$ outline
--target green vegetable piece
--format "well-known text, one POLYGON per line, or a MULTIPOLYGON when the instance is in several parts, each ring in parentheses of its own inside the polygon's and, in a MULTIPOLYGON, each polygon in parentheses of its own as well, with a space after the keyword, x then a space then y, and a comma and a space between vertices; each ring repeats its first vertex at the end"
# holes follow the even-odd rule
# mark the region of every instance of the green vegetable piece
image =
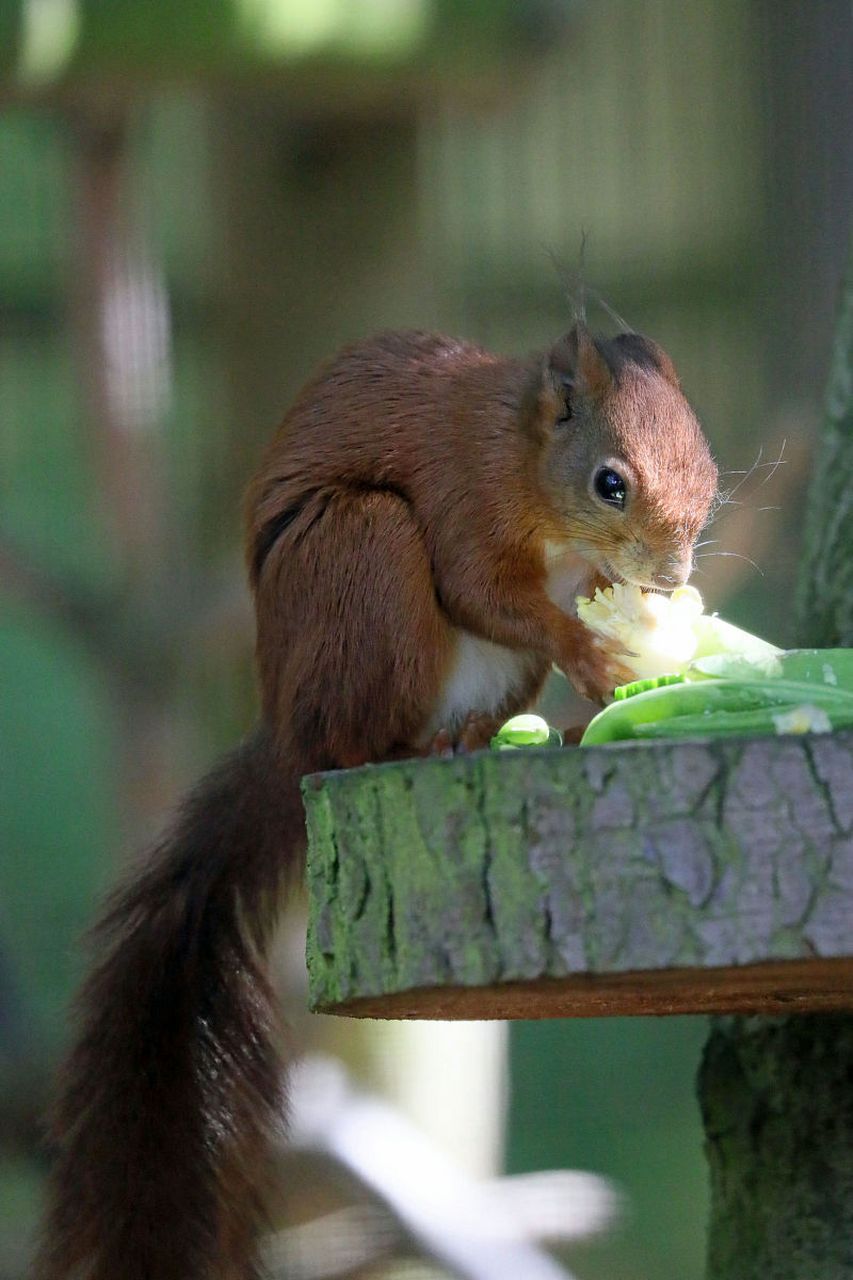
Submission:
POLYGON ((666 675, 641 679, 617 687, 614 691, 613 696, 615 700, 622 700, 653 689, 673 684, 683 683, 686 677, 680 674, 675 673, 666 675))
POLYGON ((694 661, 713 655, 730 654, 742 659, 756 661, 781 655, 783 651, 765 640, 727 622, 715 615, 701 614, 693 624, 693 632, 697 642, 694 661))
POLYGON ((853 708, 843 707, 838 709, 807 707, 801 705, 788 711, 775 710, 768 707, 745 711, 717 712, 709 716, 704 714, 679 716, 669 720, 638 725, 634 736, 639 739, 664 738, 690 738, 747 735, 751 736, 811 732, 827 732, 827 726, 834 730, 853 727, 853 708), (794 711, 812 713, 801 717, 792 715, 794 711), (791 716, 790 724, 786 724, 786 718, 791 716))
POLYGON ((750 679, 780 676, 789 680, 830 685, 853 691, 853 649, 792 650, 770 655, 725 653, 713 654, 694 660, 687 669, 686 675, 688 679, 712 677, 731 679, 750 679))
POLYGON ((836 649, 807 649, 786 651, 780 659, 783 676, 787 679, 826 685, 853 693, 853 648, 838 648, 836 649))
MULTIPOLYGON (((715 679, 666 685, 613 703, 593 719, 582 738, 581 746, 629 738, 717 732, 714 717, 724 714, 782 710, 806 704, 824 708, 834 725, 835 718, 853 713, 853 692, 836 686, 789 680, 779 677, 761 680, 729 680, 715 679), (690 716, 695 722, 672 727, 676 720, 684 721, 690 716)), ((775 732, 775 727, 767 715, 755 732, 775 732)), ((733 725, 731 720, 720 720, 721 724, 733 725)))
POLYGON ((695 659, 687 669, 686 675, 688 679, 700 679, 710 677, 737 680, 748 680, 772 678, 783 674, 781 658, 774 654, 751 656, 744 654, 718 653, 695 659))
POLYGON ((493 749, 500 749, 530 746, 542 746, 548 744, 551 731, 546 721, 538 716, 530 714, 522 714, 507 721, 492 739, 490 744, 493 749))

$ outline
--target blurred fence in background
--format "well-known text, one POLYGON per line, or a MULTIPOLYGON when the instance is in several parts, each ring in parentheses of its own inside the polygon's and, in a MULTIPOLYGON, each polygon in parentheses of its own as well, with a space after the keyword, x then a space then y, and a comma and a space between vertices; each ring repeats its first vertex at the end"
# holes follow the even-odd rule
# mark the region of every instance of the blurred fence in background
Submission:
MULTIPOLYGON (((568 326, 583 233, 590 318, 614 327, 595 295, 669 348, 726 469, 787 455, 788 466, 756 475, 719 522, 720 558, 703 560, 699 584, 713 606, 785 643, 805 480, 851 206, 851 12, 846 0, 609 0, 500 6, 375 2, 345 56, 230 66, 216 35, 229 5, 193 6, 158 29, 155 12, 115 3, 99 28, 95 6, 54 0, 0 7, 6 85, 0 96, 0 538, 2 736, 0 906, 0 1062, 3 1066, 0 1278, 20 1275, 40 1179, 34 1118, 64 1030, 63 1011, 80 964, 71 946, 117 859, 152 832, 187 781, 252 722, 251 618, 239 554, 239 496, 261 446, 302 378, 340 343, 382 326, 435 326, 517 352, 545 344, 568 326), (433 49, 388 68, 388 46, 433 49), (76 38, 80 65, 52 75, 76 38)), ((688 1280, 701 1274, 704 1180, 690 1095, 696 1028, 683 1019, 668 1031, 657 1091, 643 1089, 652 1053, 643 1025, 516 1027, 508 1157, 513 1168, 579 1163, 618 1175, 634 1197, 635 1215, 621 1239, 582 1258, 584 1279, 688 1280), (599 1098, 588 1065, 604 1055, 613 1069, 599 1098)), ((418 1069, 395 1035, 339 1026, 323 1033, 366 1074, 418 1069)), ((456 1086, 470 1102, 485 1088, 484 1161, 500 1148, 500 1068, 487 1048, 456 1086)), ((311 7, 267 1, 237 8, 284 48, 311 7)), ((343 7, 323 5, 329 33, 348 26, 343 7)))

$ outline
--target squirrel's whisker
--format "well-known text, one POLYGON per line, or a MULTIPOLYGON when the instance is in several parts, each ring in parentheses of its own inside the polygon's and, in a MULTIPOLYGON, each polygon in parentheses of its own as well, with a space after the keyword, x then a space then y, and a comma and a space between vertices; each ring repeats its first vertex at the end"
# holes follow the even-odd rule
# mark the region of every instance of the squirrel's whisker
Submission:
POLYGON ((716 551, 714 552, 707 552, 696 557, 697 559, 713 557, 729 557, 741 559, 753 567, 762 576, 764 576, 764 572, 756 562, 748 557, 740 553, 731 551, 716 551))

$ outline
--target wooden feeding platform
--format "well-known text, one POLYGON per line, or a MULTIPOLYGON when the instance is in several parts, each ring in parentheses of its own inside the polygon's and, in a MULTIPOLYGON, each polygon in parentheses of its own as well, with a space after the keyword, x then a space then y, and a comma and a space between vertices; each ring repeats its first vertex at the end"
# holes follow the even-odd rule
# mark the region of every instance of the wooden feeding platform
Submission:
POLYGON ((308 954, 312 1007, 320 1011, 375 1018, 534 1018, 582 1015, 818 1011, 853 1008, 853 731, 838 734, 687 743, 623 744, 587 749, 484 752, 451 760, 411 761, 314 776, 304 788, 310 837, 311 922, 308 954))
POLYGON ((318 1011, 368 1018, 539 1018, 622 1014, 822 1014, 816 1018, 757 1017, 717 1020, 698 1080, 713 1187, 709 1277, 719 1280, 839 1280, 853 1275, 853 1019, 844 1013, 853 1009, 853 731, 836 734, 478 753, 449 760, 408 761, 312 776, 303 784, 310 838, 308 959, 312 1008, 318 1011))

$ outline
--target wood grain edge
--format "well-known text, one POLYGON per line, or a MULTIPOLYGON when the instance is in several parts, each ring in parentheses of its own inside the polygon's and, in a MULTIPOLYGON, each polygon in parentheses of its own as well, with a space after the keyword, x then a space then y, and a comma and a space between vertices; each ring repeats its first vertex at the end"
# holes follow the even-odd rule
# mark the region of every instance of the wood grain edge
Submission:
POLYGON ((584 974, 465 987, 425 987, 383 995, 358 997, 344 1002, 317 1007, 314 1012, 346 1017, 406 1020, 504 1020, 579 1017, 708 1014, 728 1013, 772 1014, 796 1012, 853 1011, 853 956, 830 959, 810 958, 711 968, 689 967, 608 974, 584 974))

